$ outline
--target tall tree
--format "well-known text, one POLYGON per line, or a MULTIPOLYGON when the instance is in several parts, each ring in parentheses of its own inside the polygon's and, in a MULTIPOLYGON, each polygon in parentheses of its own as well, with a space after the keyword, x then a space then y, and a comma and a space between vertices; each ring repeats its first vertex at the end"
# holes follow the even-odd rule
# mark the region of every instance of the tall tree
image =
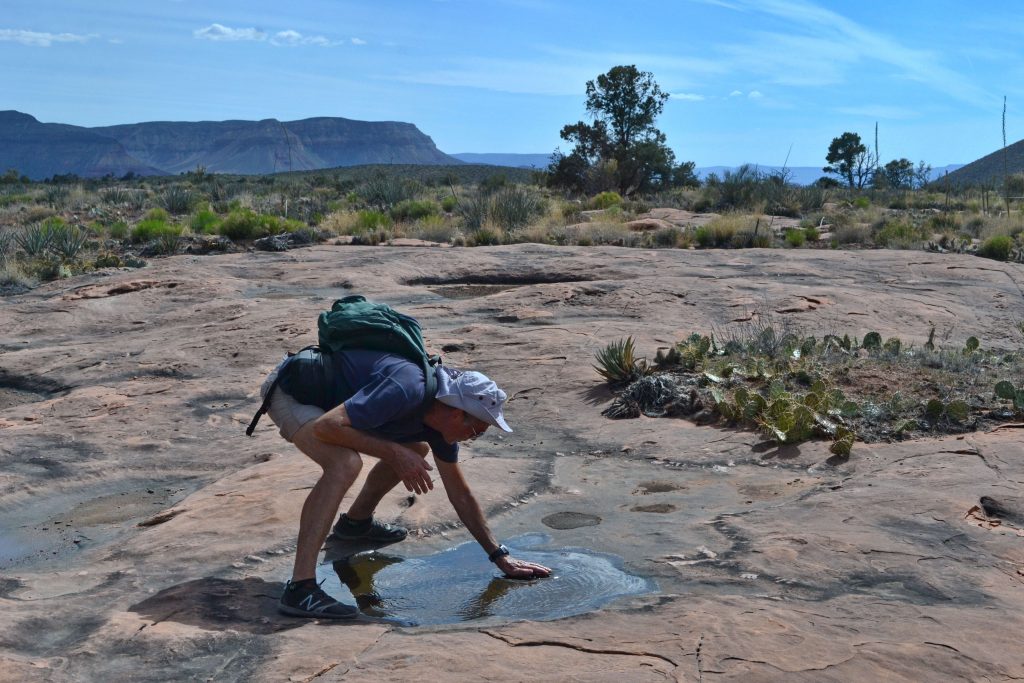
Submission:
POLYGON ((580 192, 590 192, 616 188, 623 196, 671 183, 674 155, 665 143, 665 135, 654 125, 669 97, 658 85, 650 72, 641 72, 633 65, 615 67, 586 84, 586 110, 592 120, 591 124, 583 121, 564 126, 560 133, 562 139, 573 144, 573 150, 567 155, 557 151, 550 169, 550 183, 580 192))
POLYGON ((824 173, 829 173, 843 177, 850 188, 862 189, 873 173, 876 163, 857 133, 845 132, 840 136, 833 139, 829 147, 826 159, 829 165, 822 169, 824 173))

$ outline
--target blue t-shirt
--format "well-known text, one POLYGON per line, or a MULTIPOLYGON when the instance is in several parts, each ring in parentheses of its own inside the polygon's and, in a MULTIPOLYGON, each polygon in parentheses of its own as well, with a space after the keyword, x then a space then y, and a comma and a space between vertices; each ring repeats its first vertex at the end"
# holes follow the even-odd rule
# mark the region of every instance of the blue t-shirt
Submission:
POLYGON ((435 456, 445 462, 457 462, 458 444, 448 444, 439 432, 423 423, 421 409, 424 403, 426 385, 421 367, 399 356, 377 351, 353 350, 324 353, 310 349, 294 355, 283 369, 279 387, 298 401, 328 411, 343 403, 353 427, 392 442, 427 442, 435 456))

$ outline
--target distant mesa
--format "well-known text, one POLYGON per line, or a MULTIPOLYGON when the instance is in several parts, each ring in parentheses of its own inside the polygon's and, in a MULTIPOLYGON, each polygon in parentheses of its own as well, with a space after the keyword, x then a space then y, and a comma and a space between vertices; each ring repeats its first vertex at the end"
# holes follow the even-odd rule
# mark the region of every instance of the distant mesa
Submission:
POLYGON ((210 172, 234 174, 264 174, 370 164, 404 164, 449 165, 464 163, 438 150, 433 141, 413 124, 398 122, 367 122, 334 117, 322 117, 286 122, 276 120, 203 122, 149 122, 90 128, 43 122, 18 111, 0 111, 0 171, 12 168, 34 180, 72 173, 83 177, 120 176, 130 173, 138 175, 172 175, 202 167, 210 172))

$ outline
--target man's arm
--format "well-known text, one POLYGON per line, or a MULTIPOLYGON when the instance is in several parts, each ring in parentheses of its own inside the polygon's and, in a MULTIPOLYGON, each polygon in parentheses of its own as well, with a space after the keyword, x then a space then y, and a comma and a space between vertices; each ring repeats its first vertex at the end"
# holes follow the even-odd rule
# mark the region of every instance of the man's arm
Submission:
MULTIPOLYGON (((450 463, 435 459, 438 471, 449 499, 462 522, 488 555, 499 547, 488 527, 481 509, 470 489, 457 463, 450 463)), ((517 560, 505 555, 496 561, 497 566, 508 576, 518 578, 544 577, 550 575, 551 569, 538 564, 517 560)))
POLYGON ((433 468, 420 455, 405 446, 378 438, 351 426, 344 404, 340 405, 316 419, 313 426, 313 435, 320 441, 349 448, 358 452, 378 458, 392 467, 410 492, 421 494, 433 489, 433 483, 428 472, 433 468))

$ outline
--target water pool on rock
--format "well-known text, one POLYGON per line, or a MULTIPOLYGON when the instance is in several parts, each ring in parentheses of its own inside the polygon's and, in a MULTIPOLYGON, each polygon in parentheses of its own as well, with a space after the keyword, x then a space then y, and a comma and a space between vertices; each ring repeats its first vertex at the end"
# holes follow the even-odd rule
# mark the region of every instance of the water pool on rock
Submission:
POLYGON ((596 610, 618 598, 652 593, 658 589, 655 581, 624 572, 620 558, 579 548, 544 548, 550 539, 542 534, 527 534, 506 541, 516 558, 540 563, 553 569, 552 577, 527 581, 505 578, 484 556, 478 544, 470 542, 427 556, 403 557, 385 551, 365 552, 349 556, 340 548, 328 547, 325 561, 318 569, 318 578, 327 592, 344 602, 356 602, 365 615, 412 625, 442 625, 488 618, 543 621, 578 615, 596 610))

